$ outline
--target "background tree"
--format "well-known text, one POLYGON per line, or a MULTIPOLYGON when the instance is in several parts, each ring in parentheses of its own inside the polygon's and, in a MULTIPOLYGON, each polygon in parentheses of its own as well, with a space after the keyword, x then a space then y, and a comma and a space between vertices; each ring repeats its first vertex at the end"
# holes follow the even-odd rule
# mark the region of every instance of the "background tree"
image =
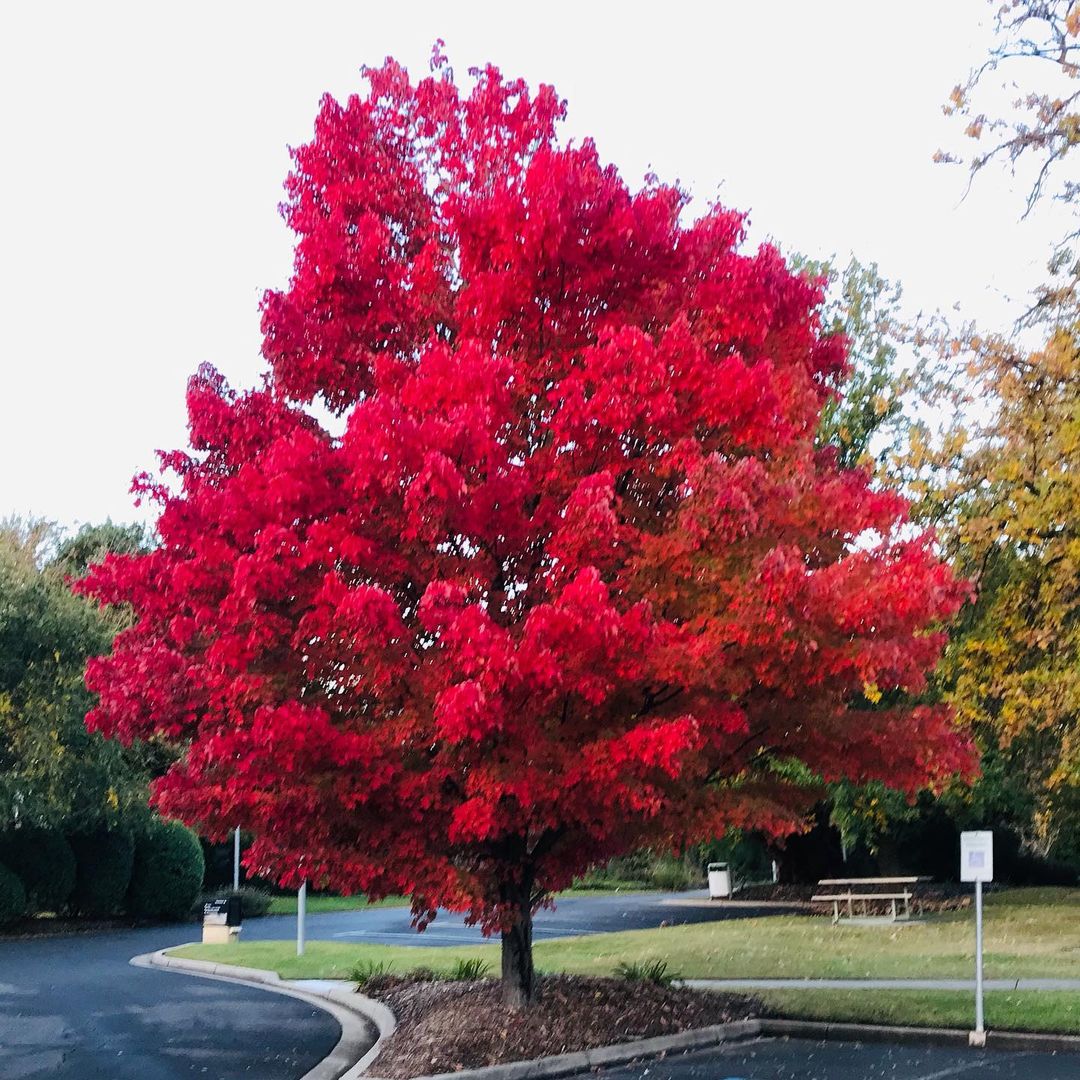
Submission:
POLYGON ((438 54, 433 76, 415 85, 395 62, 367 73, 371 91, 342 103, 324 98, 312 142, 296 151, 284 216, 298 236, 292 283, 264 300, 266 385, 239 395, 205 367, 188 386, 191 450, 162 456, 178 486, 145 477, 142 488, 160 502, 159 547, 147 555, 106 557, 85 586, 102 601, 130 603, 138 619, 89 670, 95 729, 127 739, 157 732, 189 741, 186 754, 155 787, 158 805, 212 835, 240 824, 254 835, 247 868, 340 891, 408 892, 421 927, 441 904, 502 935, 506 1000, 521 1004, 533 995, 532 912, 591 864, 643 845, 667 850, 747 824, 774 835, 796 828, 826 779, 881 779, 910 792, 970 767, 969 747, 944 708, 858 709, 867 687, 918 693, 943 644, 940 627, 966 595, 926 538, 907 526, 907 503, 814 445, 822 411, 845 373, 844 345, 820 325, 821 292, 768 247, 742 252, 743 218, 718 206, 684 226, 685 194, 653 181, 633 193, 589 142, 561 145, 555 131, 565 109, 549 86, 531 92, 486 67, 463 97, 438 54), (347 419, 343 436, 331 436, 310 406, 316 400, 347 419))
POLYGON ((1044 854, 1074 840, 1080 792, 1080 596, 1076 584, 1080 559, 1080 478, 1080 359, 1076 331, 1054 330, 1043 349, 1025 355, 1003 339, 981 341, 968 366, 969 395, 982 403, 982 417, 968 410, 968 428, 952 429, 942 443, 923 442, 922 453, 937 469, 938 480, 926 497, 943 538, 961 571, 974 579, 979 595, 958 623, 942 669, 943 692, 978 735, 983 746, 1006 763, 1000 777, 1015 789, 1000 795, 1026 818, 1023 837, 1031 849, 1044 854))
POLYGON ((796 253, 789 261, 792 268, 824 284, 826 294, 820 317, 824 331, 842 337, 847 342, 848 368, 837 394, 825 401, 819 423, 818 443, 836 447, 841 465, 850 468, 862 465, 885 465, 902 438, 905 428, 905 397, 913 382, 899 364, 898 351, 905 332, 901 320, 901 286, 883 277, 876 263, 864 264, 853 255, 841 272, 833 260, 813 260, 796 253))
POLYGON ((83 682, 86 658, 107 649, 126 617, 119 611, 102 610, 71 592, 65 579, 75 550, 97 550, 106 539, 128 552, 141 550, 132 533, 111 525, 84 530, 72 541, 62 544, 56 530, 44 524, 8 522, 0 526, 0 833, 14 825, 89 828, 116 822, 127 812, 146 805, 146 778, 137 753, 87 731, 83 720, 93 701, 83 682))
MULTIPOLYGON (((994 0, 996 39, 988 57, 955 87, 944 110, 965 124, 964 134, 978 145, 966 160, 972 180, 986 167, 1004 163, 1027 184, 1024 218, 1044 199, 1068 206, 1074 216, 1080 208, 1080 183, 1077 179, 1075 150, 1080 143, 1080 3, 1071 0, 994 0)), ((1080 261, 1076 247, 1080 228, 1071 226, 1059 240, 1050 261, 1051 281, 1036 291, 1036 302, 1024 321, 1068 321, 1080 314, 1080 261)), ((937 160, 949 162, 964 160, 961 156, 939 151, 937 160)))

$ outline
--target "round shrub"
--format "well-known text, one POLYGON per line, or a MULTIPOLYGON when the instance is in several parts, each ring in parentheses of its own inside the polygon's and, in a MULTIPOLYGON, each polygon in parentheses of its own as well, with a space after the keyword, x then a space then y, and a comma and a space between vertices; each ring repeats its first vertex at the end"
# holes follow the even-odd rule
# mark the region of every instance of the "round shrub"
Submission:
POLYGON ((23 916, 26 910, 26 894, 22 883, 18 876, 4 865, 0 864, 0 925, 5 925, 14 921, 23 916))
POLYGON ((56 912, 63 910, 75 887, 76 873, 76 861, 72 849, 65 836, 58 831, 27 827, 14 830, 6 834, 0 844, 0 861, 20 878, 25 889, 27 909, 33 912, 49 911, 56 912))
POLYGON ((237 890, 223 888, 215 890, 204 890, 198 898, 192 913, 201 921, 203 914, 203 906, 206 902, 226 899, 235 896, 241 900, 241 917, 246 920, 267 915, 273 900, 272 894, 262 888, 242 886, 237 890))
POLYGON ((188 917, 200 891, 205 867, 201 846, 195 834, 178 822, 155 819, 136 840, 134 861, 127 899, 127 909, 134 917, 183 919, 188 917))
POLYGON ((122 910, 132 875, 135 845, 131 834, 123 830, 103 830, 90 833, 69 837, 76 858, 77 870, 75 887, 70 905, 80 914, 93 917, 107 917, 122 910))

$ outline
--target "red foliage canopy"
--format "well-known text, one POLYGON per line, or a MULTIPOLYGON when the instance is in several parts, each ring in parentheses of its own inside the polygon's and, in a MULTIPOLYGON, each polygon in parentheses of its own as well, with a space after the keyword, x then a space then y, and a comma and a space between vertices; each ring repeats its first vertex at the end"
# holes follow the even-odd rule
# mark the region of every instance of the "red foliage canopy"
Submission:
POLYGON ((489 929, 505 924, 525 885, 532 904, 595 862, 641 844, 673 845, 747 825, 779 835, 794 828, 813 793, 797 782, 796 760, 823 778, 878 779, 910 791, 969 766, 969 746, 941 709, 871 706, 865 686, 919 692, 943 645, 937 626, 960 606, 965 590, 905 520, 905 502, 813 446, 820 409, 845 370, 844 342, 821 333, 818 286, 791 272, 773 247, 743 253, 743 217, 719 207, 684 225, 685 194, 653 181, 633 193, 590 142, 562 144, 555 135, 564 107, 549 86, 535 93, 487 67, 463 96, 438 56, 432 76, 415 84, 394 61, 368 73, 369 94, 322 102, 312 142, 296 151, 284 214, 298 238, 291 285, 264 298, 266 385, 238 395, 207 367, 189 385, 191 452, 162 455, 176 487, 142 478, 140 488, 160 501, 160 547, 149 555, 108 557, 83 586, 103 601, 131 603, 138 620, 88 672, 100 699, 90 725, 120 739, 162 733, 190 747, 155 790, 160 807, 214 835, 238 824, 256 834, 247 865, 346 891, 412 893, 421 924, 438 904, 469 911, 489 929), (348 424, 338 436, 311 406, 319 399, 348 424))

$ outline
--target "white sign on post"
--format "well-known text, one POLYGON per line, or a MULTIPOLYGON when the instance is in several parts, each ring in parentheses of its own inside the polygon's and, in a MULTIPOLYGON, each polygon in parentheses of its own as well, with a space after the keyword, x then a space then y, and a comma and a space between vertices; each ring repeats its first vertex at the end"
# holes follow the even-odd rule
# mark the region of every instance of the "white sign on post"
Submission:
POLYGON ((976 1013, 975 1029, 970 1035, 970 1044, 976 1046, 984 1046, 986 1041, 984 1022, 983 987, 983 930, 982 889, 983 883, 993 881, 993 833, 989 831, 961 832, 961 882, 975 882, 976 945, 975 1000, 976 1013))
POLYGON ((989 882, 993 880, 993 833, 989 831, 961 832, 961 857, 960 880, 964 882, 989 882))

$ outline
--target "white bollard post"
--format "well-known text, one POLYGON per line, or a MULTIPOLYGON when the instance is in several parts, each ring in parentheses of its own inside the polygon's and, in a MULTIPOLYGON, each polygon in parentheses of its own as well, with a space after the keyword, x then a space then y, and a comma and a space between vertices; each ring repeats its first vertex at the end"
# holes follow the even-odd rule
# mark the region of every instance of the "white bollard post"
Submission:
POLYGON ((297 930, 297 946, 296 951, 298 957, 304 954, 305 946, 306 928, 305 924, 306 918, 306 904, 307 884, 305 880, 301 885, 298 891, 297 930))
POLYGON ((240 829, 238 825, 234 830, 233 861, 233 892, 239 891, 240 877, 240 829))
POLYGON ((976 1045, 985 1045, 983 986, 983 883, 981 879, 975 882, 976 920, 976 1015, 975 1027, 976 1045))

